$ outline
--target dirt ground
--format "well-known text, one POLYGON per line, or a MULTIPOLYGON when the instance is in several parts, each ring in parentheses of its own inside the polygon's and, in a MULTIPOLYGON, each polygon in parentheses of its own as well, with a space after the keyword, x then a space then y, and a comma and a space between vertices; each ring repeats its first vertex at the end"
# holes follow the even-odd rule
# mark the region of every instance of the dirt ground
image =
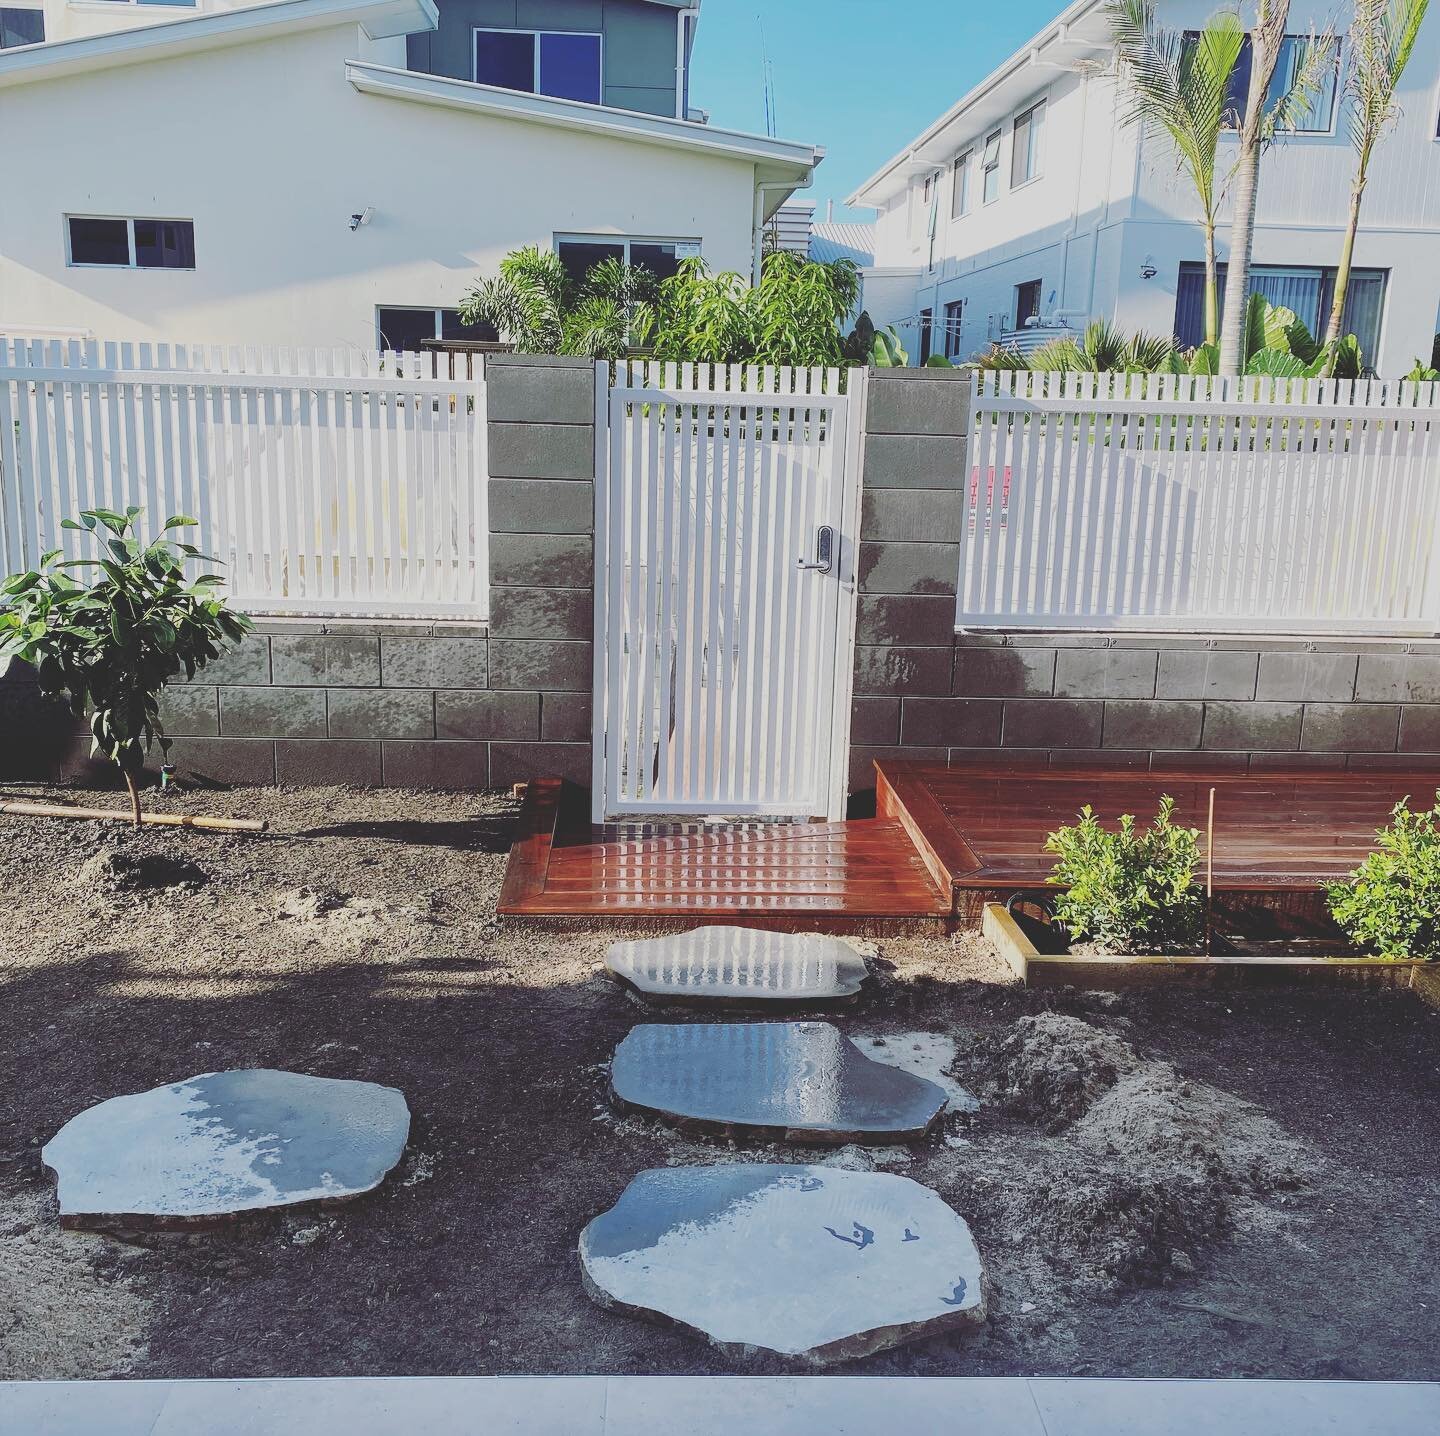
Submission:
POLYGON ((922 1148, 822 1150, 713 1144, 608 1110, 605 1063, 640 1011, 599 969, 611 933, 515 930, 493 914, 516 805, 496 798, 384 792, 251 790, 169 796, 167 805, 267 817, 274 830, 260 839, 0 817, 0 878, 8 910, 0 943, 0 1377, 212 1377, 549 1372, 684 1373, 733 1369, 695 1339, 595 1308, 582 1293, 575 1250, 580 1229, 643 1168, 677 1162, 811 1160, 894 1169, 934 1188, 970 1221, 990 1273, 992 1319, 975 1337, 935 1339, 844 1368, 877 1373, 1440 1378, 1440 1115, 1440 1017, 1408 994, 1353 990, 1153 988, 1121 995, 1017 990, 979 938, 882 941, 879 995, 835 1021, 851 1035, 939 1034, 957 1044, 953 1076, 983 1100, 922 1148), (72 1115, 101 1099, 220 1068, 264 1065, 391 1084, 406 1092, 414 1117, 409 1153, 378 1192, 341 1206, 250 1218, 206 1230, 126 1238, 60 1231, 39 1147, 72 1115))

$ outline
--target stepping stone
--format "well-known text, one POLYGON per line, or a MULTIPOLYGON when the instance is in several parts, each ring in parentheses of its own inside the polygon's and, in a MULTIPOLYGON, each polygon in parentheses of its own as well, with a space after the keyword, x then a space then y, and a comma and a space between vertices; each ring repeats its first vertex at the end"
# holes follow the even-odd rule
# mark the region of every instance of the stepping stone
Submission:
POLYGON ((131 1219, 164 1224, 355 1196, 375 1188, 400 1159, 409 1133, 409 1109, 399 1090, 373 1084, 263 1069, 202 1074, 174 1084, 104 1101, 70 1120, 42 1150, 42 1161, 57 1177, 61 1223, 67 1225, 131 1219))
POLYGON ((611 1091, 620 1106, 657 1114, 678 1125, 808 1143, 901 1142, 921 1140, 945 1110, 948 1095, 933 1082, 868 1058, 829 1022, 639 1025, 618 1046, 611 1064, 611 1091))
POLYGON ((649 1002, 718 1007, 772 1007, 783 1004, 847 1005, 856 1001, 869 975, 862 947, 822 934, 790 934, 733 926, 709 926, 683 934, 614 944, 606 955, 609 972, 649 1002))
POLYGON ((853 1359, 929 1336, 977 1326, 985 1320, 984 1279, 979 1255, 967 1224, 933 1191, 901 1176, 800 1165, 733 1165, 651 1169, 634 1178, 614 1207, 593 1220, 581 1235, 579 1250, 586 1291, 603 1307, 672 1324, 704 1338, 734 1358, 771 1354, 821 1365, 853 1359))

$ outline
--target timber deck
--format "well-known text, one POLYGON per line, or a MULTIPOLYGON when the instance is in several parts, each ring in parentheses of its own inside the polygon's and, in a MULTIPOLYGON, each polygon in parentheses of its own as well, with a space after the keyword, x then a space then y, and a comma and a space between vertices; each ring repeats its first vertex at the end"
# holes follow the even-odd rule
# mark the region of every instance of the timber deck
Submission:
POLYGON ((673 927, 725 923, 793 930, 852 932, 924 931, 976 925, 984 902, 1044 888, 1054 860, 1044 849, 1046 836, 1088 804, 1107 822, 1127 812, 1147 821, 1164 793, 1176 799, 1176 821, 1204 829, 1209 792, 1216 789, 1215 886, 1229 901, 1318 916, 1324 884, 1347 875, 1374 847, 1374 835, 1396 802, 1408 796, 1427 806, 1440 782, 1440 772, 1295 772, 1276 775, 1098 770, 993 773, 982 769, 885 760, 877 762, 877 817, 839 823, 589 824, 587 793, 553 778, 529 784, 498 907, 509 916, 673 927))

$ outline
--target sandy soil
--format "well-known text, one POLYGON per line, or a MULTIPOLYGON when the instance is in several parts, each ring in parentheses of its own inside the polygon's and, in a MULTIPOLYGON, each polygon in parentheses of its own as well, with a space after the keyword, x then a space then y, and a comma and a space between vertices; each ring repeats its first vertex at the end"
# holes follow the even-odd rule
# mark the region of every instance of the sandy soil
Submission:
POLYGON ((610 934, 514 930, 493 915, 515 805, 500 799, 425 794, 254 790, 169 796, 171 806, 269 817, 273 833, 257 839, 0 817, 0 876, 9 911, 0 957, 0 1377, 727 1371, 728 1364, 688 1337, 596 1309, 582 1294, 574 1248, 580 1230, 643 1167, 683 1162, 813 1159, 899 1170, 936 1189, 971 1221, 990 1272, 993 1318, 976 1337, 938 1339, 847 1367, 870 1372, 1440 1378, 1440 1296, 1432 1260, 1440 1235, 1440 1018, 1406 993, 1165 988, 1127 994, 1018 991, 980 939, 884 941, 877 998, 834 1021, 909 1050, 916 1031, 957 1044, 953 1076, 983 1099, 976 1112, 953 1111, 932 1144, 912 1150, 732 1148, 612 1114, 605 1100, 607 1057, 641 1013, 598 969, 610 934), (184 1234, 111 1237, 60 1231, 39 1147, 66 1119, 97 1100, 218 1068, 256 1064, 398 1085, 415 1114, 408 1156, 379 1192, 344 1206, 260 1217, 184 1234))

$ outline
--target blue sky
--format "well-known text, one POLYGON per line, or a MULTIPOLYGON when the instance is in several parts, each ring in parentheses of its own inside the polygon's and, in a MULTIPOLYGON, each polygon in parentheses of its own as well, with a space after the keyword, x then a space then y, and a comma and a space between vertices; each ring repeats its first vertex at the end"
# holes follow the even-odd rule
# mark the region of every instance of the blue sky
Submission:
POLYGON ((831 198, 841 218, 844 198, 896 151, 1062 10, 1067 0, 795 0, 704 0, 692 74, 692 104, 709 110, 713 124, 761 133, 765 128, 761 57, 761 24, 773 72, 779 135, 825 146, 828 155, 817 172, 813 196, 820 216, 831 198))

